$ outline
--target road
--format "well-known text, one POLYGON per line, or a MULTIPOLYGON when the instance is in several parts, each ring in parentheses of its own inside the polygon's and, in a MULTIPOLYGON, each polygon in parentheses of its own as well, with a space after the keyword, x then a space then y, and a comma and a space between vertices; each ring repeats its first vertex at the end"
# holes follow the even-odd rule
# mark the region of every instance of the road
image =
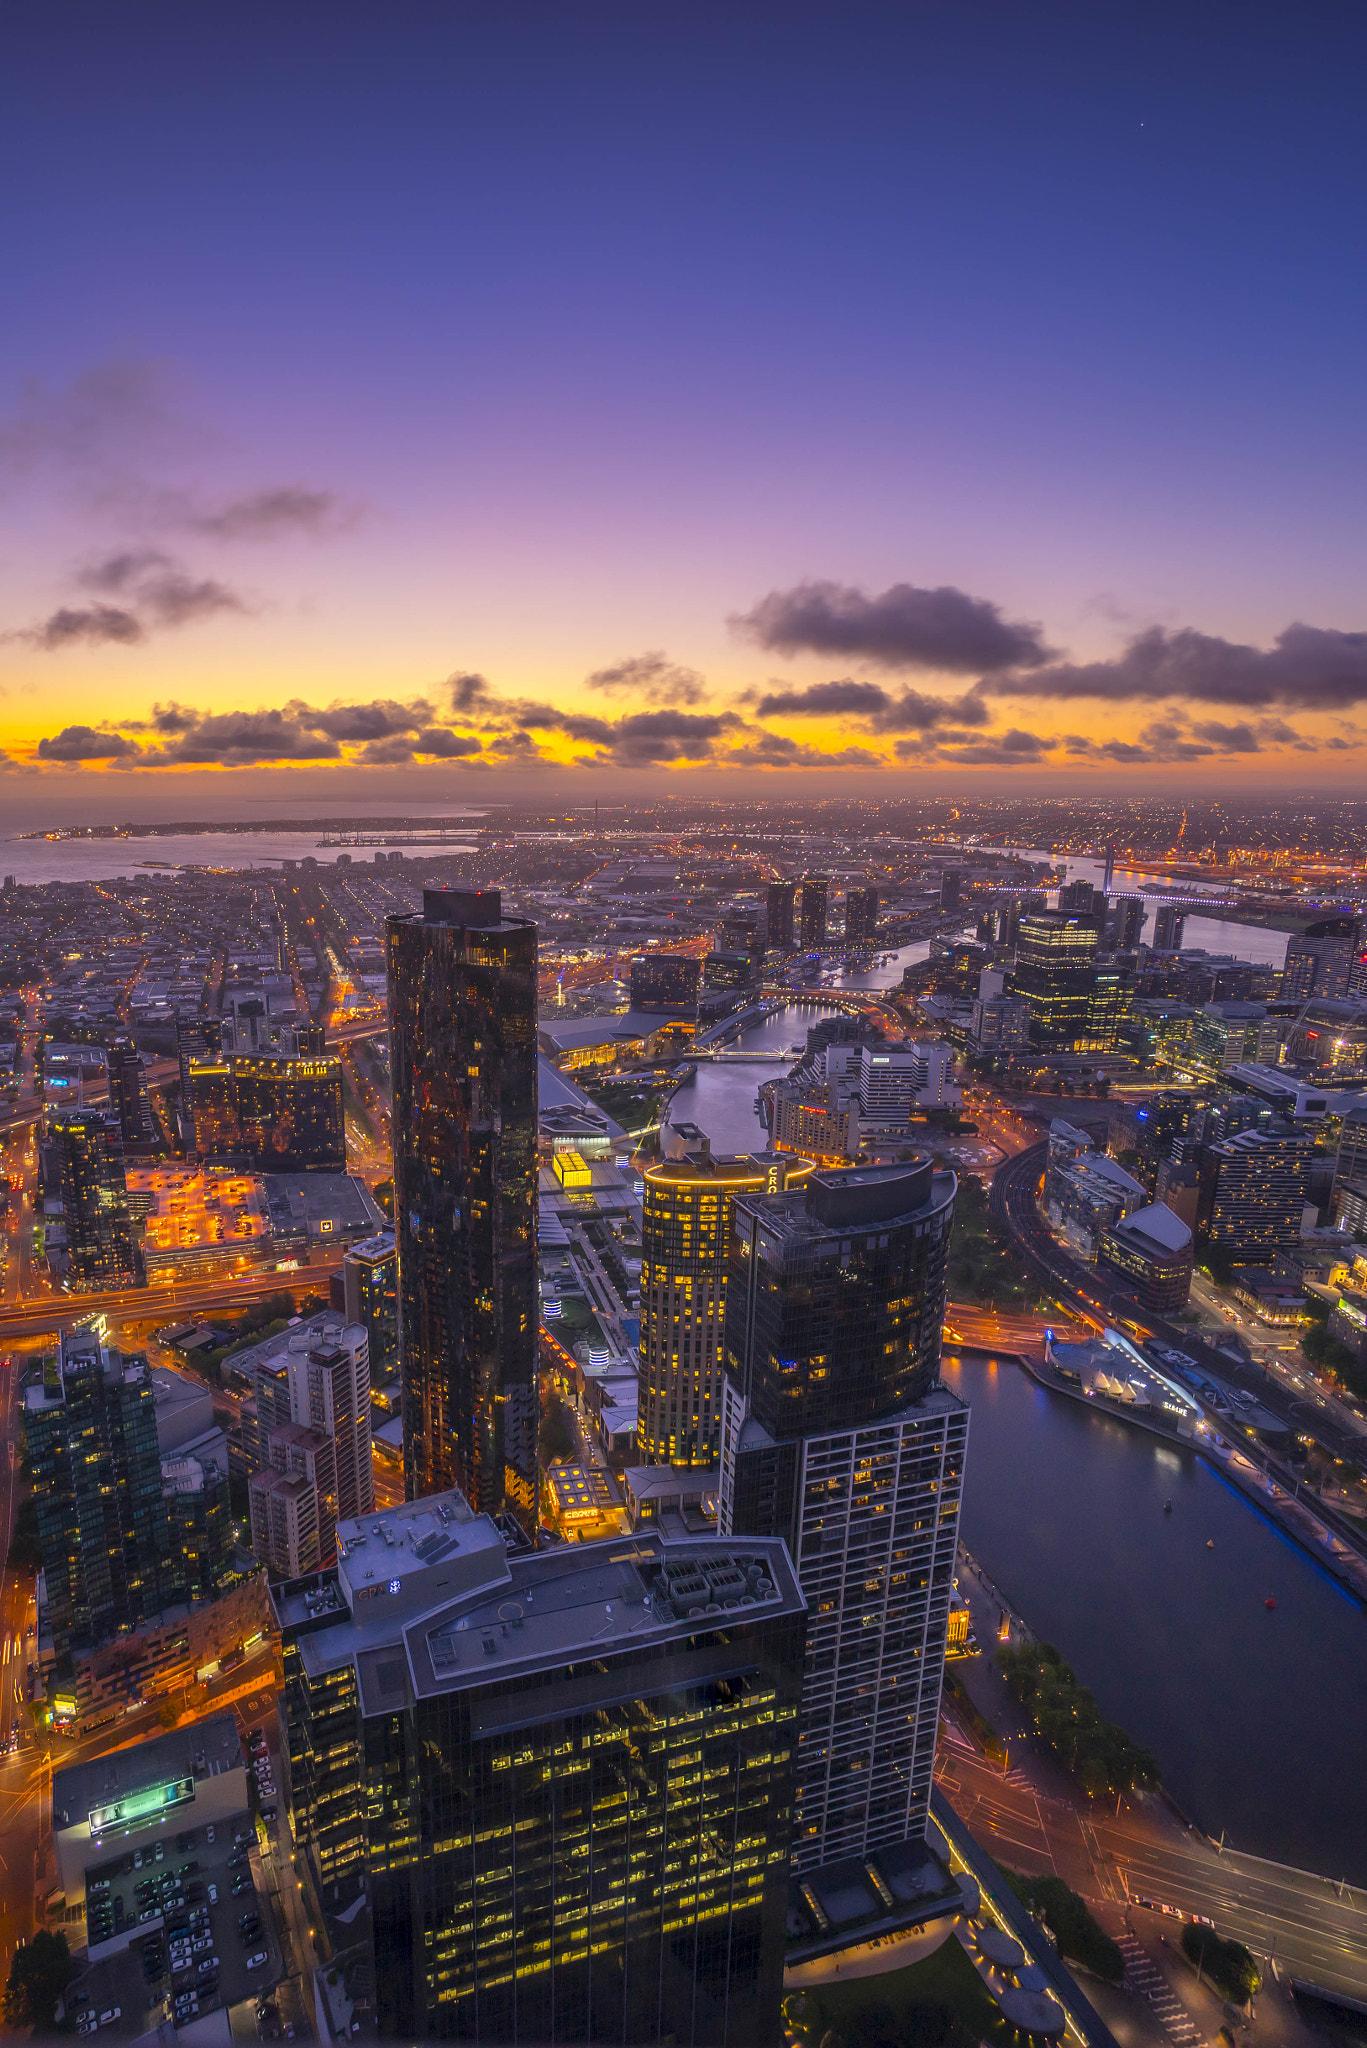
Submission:
POLYGON ((179 1284, 163 1288, 133 1288, 79 1295, 53 1294, 22 1303, 6 1303, 0 1306, 0 1339, 39 1335, 68 1328, 92 1313, 106 1313, 112 1318, 167 1321, 197 1319, 232 1308, 245 1307, 269 1294, 315 1287, 325 1290, 330 1275, 341 1270, 341 1253, 301 1268, 179 1284))
POLYGON ((1255 1395, 1265 1408, 1293 1431, 1311 1433, 1333 1457, 1360 1459, 1367 1447, 1362 1425, 1348 1426, 1329 1403, 1300 1397, 1262 1367, 1215 1349, 1190 1327, 1171 1323, 1140 1307, 1132 1290, 1097 1269, 1075 1262, 1055 1241, 1037 1211, 1035 1195, 1047 1158, 1047 1144, 1041 1142, 1003 1163, 993 1177, 990 1199, 992 1218, 1010 1234, 1018 1252, 1040 1281, 1082 1320, 1121 1320, 1187 1353, 1204 1370, 1255 1395))

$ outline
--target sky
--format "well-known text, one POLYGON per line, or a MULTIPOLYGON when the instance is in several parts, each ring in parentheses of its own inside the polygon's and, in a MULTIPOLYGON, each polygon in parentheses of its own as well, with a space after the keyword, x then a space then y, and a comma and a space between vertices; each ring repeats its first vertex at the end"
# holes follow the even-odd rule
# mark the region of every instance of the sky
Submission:
POLYGON ((0 71, 0 766, 0 809, 28 823, 418 809, 530 795, 565 802, 667 789, 727 793, 1353 790, 1367 757, 1362 79, 1367 18, 1355 7, 1198 5, 526 6, 53 4, 8 22, 0 71))

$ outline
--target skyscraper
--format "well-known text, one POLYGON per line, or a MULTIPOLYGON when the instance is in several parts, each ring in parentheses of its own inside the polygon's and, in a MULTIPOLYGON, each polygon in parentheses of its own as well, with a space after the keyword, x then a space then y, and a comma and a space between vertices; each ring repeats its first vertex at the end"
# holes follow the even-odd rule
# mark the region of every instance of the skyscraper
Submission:
POLYGON ((1356 918, 1346 916, 1321 920, 1309 926, 1303 934, 1293 934, 1288 943, 1281 983, 1281 995, 1286 999, 1343 998, 1350 993, 1350 982, 1361 946, 1361 926, 1356 918))
POLYGON ((479 1511, 510 1511, 529 1530, 536 1529, 539 1306, 537 1280, 537 932, 530 920, 503 917, 499 891, 424 890, 423 911, 386 920, 406 1490, 410 1499, 457 1484, 479 1511))
POLYGON ((180 1074, 180 1116, 186 1141, 192 1148, 195 1140, 190 1077, 190 1062, 192 1058, 214 1058, 222 1051, 224 1029, 218 1016, 194 1015, 179 1015, 175 1023, 180 1074))
POLYGON ((340 1526, 336 1574, 272 1591, 283 1643, 291 1821, 318 1887, 363 1888, 370 1910, 374 1995, 384 2033, 401 2038, 580 2048, 611 2042, 699 2048, 779 2048, 796 1726, 806 1618, 790 1560, 779 1541, 640 1537, 509 1557, 498 1530, 453 1492, 340 1526))
POLYGON ((632 960, 630 972, 630 1002, 633 1010, 696 1016, 702 972, 702 961, 694 956, 655 953, 639 955, 632 960))
POLYGON ((382 1233, 352 1246, 343 1259, 343 1295, 347 1322, 362 1326, 368 1334, 370 1371, 374 1383, 398 1357, 397 1256, 393 1233, 382 1233))
POLYGON ((935 1746, 968 1422, 967 1408, 938 1381, 955 1177, 919 1160, 909 1165, 815 1174, 802 1193, 738 1196, 734 1205, 725 1333, 726 1362, 719 1526, 733 1541, 756 1533, 785 1538, 811 1613, 799 1738, 793 1864, 798 1873, 924 1835, 935 1746))
POLYGON ((791 881, 774 881, 767 884, 766 893, 767 946, 769 950, 791 951, 795 942, 795 928, 794 907, 796 884, 791 881))
POLYGON ((1248 1128, 1209 1149, 1205 1163, 1212 1180, 1209 1197, 1207 1234, 1211 1244, 1222 1246, 1239 1262, 1268 1264, 1278 1253, 1293 1249, 1301 1236, 1307 1174, 1314 1147, 1314 1138, 1286 1123, 1273 1122, 1267 1129, 1248 1128))
POLYGON ((808 876, 802 882, 800 896, 800 946, 804 953, 820 951, 826 942, 829 882, 827 876, 808 876))
POLYGON ((1041 1049, 1066 1051, 1088 1042, 1098 937, 1095 920, 1066 912, 1045 910, 1020 918, 1011 991, 1029 1004, 1031 1042, 1041 1049))
POLYGON ((847 944, 871 944, 875 936, 878 916, 878 891, 876 887, 865 887, 847 890, 845 905, 845 936, 847 944))
POLYGON ((793 1159, 713 1156, 708 1143, 685 1145, 667 1127, 663 1137, 665 1157, 645 1170, 643 1193, 640 1366, 640 1447, 646 1463, 709 1467, 716 1464, 720 1452, 722 1343, 728 1265, 727 1250, 733 1202, 738 1193, 779 1189, 812 1170, 793 1159))
POLYGON ((58 1661, 94 1647, 156 1613, 163 1603, 163 1576, 171 1562, 152 1380, 145 1358, 104 1351, 93 1327, 69 1333, 42 1377, 22 1388, 25 1453, 31 1469, 50 1625, 58 1661))
POLYGON ((1138 947, 1147 915, 1142 898, 1137 895, 1123 895, 1107 906, 1101 940, 1108 951, 1131 951, 1138 947))
POLYGON ((138 1278, 124 1165, 123 1146, 117 1118, 100 1110, 53 1111, 48 1118, 48 1136, 56 1146, 67 1236, 70 1282, 76 1291, 96 1291, 128 1285, 138 1278))
POLYGON ((1153 949, 1157 951, 1179 951, 1182 945, 1185 925, 1185 912, 1175 904, 1165 903, 1159 905, 1155 913, 1153 949))
POLYGON ((123 1144, 126 1150, 147 1150, 153 1143, 155 1135, 145 1088, 142 1059, 133 1043, 128 1038, 116 1038, 109 1047, 107 1057, 111 1110, 117 1115, 123 1144))

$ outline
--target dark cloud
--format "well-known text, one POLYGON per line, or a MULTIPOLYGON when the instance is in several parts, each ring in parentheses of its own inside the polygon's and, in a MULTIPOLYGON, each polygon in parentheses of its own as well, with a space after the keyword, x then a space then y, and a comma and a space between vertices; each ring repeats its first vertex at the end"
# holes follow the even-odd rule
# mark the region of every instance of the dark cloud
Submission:
POLYGON ((760 717, 854 718, 870 732, 928 731, 942 724, 988 725, 991 713, 975 688, 957 699, 938 699, 910 689, 896 694, 875 683, 843 678, 799 688, 775 690, 761 696, 755 708, 760 717))
POLYGON ((246 613, 249 608, 237 594, 214 578, 194 578, 175 567, 143 580, 137 590, 137 601, 159 626, 176 627, 223 612, 246 613))
POLYGON ((612 724, 607 753, 613 765, 631 767, 685 761, 713 759, 717 740, 744 726, 737 713, 694 714, 679 710, 664 709, 628 715, 612 724))
POLYGON ((134 742, 116 733, 96 730, 87 725, 67 726, 53 737, 39 739, 36 750, 37 757, 42 760, 66 764, 122 759, 137 755, 140 750, 134 742))
POLYGON ((357 742, 375 741, 402 734, 410 734, 433 717, 433 707, 425 699, 406 704, 391 700, 373 700, 364 704, 333 704, 322 711, 313 711, 304 705, 290 706, 311 728, 337 740, 357 742))
POLYGON ((455 673, 448 678, 447 685, 451 693, 452 708, 459 714, 483 710, 498 701, 484 675, 473 673, 455 673))
POLYGON ((234 766, 279 761, 320 761, 341 759, 339 742, 313 728, 313 715, 293 704, 285 710, 271 709, 204 716, 148 760, 150 766, 212 765, 234 766))
POLYGON ((62 389, 52 390, 36 379, 26 385, 14 414, 0 424, 0 473, 23 474, 39 466, 55 465, 76 475, 105 482, 126 470, 130 462, 158 444, 181 441, 184 427, 172 417, 164 369, 152 362, 111 361, 91 369, 62 389))
POLYGON ((797 742, 786 736, 756 729, 755 734, 742 745, 732 748, 721 757, 728 768, 760 767, 816 769, 838 767, 878 768, 882 758, 867 748, 851 747, 827 751, 797 742))
POLYGON ((185 523, 195 530, 218 538, 270 540, 292 532, 317 533, 335 530, 354 521, 355 509, 344 506, 335 492, 294 485, 267 488, 229 501, 216 511, 188 516, 185 523))
POLYGON ((75 644, 138 644, 146 638, 146 630, 141 620, 128 609, 102 604, 78 607, 62 606, 36 627, 17 630, 5 637, 28 643, 45 651, 58 651, 75 644))
POLYGON ((169 570, 175 567, 169 558, 156 549, 134 549, 122 551, 90 565, 80 572, 77 580, 85 587, 106 594, 127 591, 149 572, 169 570))
POLYGON ((877 596, 829 581, 805 581, 786 591, 773 590, 748 612, 730 617, 731 627, 764 647, 789 655, 804 652, 862 658, 888 668, 917 668, 948 673, 981 674, 1032 667, 1052 658, 1038 625, 1004 619, 1000 607, 949 586, 927 589, 899 582, 877 596))
POLYGON ((1249 710, 1275 706, 1304 710, 1341 710, 1367 700, 1367 633, 1338 631, 1293 623, 1265 650, 1186 629, 1170 631, 1157 626, 1139 635, 1114 659, 1084 664, 1054 663, 991 678, 991 689, 1013 696, 1191 701, 1249 710))
POLYGON ((1057 744, 1056 740, 1015 728, 996 735, 974 736, 967 745, 955 746, 935 746, 924 757, 935 764, 965 766, 1021 766, 1044 762, 1057 744))
POLYGON ((594 672, 586 678, 587 687, 609 693, 620 691, 641 697, 648 703, 673 706, 694 706, 704 701, 707 694, 704 680, 698 672, 670 662, 661 651, 652 651, 622 661, 594 672))
POLYGON ((1255 753, 1261 751, 1261 742, 1248 723, 1224 724, 1218 721, 1192 722, 1190 729, 1198 740, 1205 741, 1226 752, 1255 753))
POLYGON ((477 737, 459 734, 445 728, 428 728, 419 733, 414 743, 415 754, 443 759, 465 758, 480 753, 482 744, 477 737))

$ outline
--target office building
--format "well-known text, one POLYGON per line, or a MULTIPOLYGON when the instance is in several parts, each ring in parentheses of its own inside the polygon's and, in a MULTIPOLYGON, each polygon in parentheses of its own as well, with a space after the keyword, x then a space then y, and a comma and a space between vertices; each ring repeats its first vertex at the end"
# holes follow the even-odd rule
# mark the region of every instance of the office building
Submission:
POLYGON ((1174 1314, 1186 1307, 1193 1272, 1194 1238, 1192 1227, 1169 1204, 1161 1202, 1134 1210, 1101 1229, 1097 1254, 1098 1265, 1126 1278, 1134 1287, 1141 1306, 1158 1315, 1174 1314))
POLYGON ((393 1233, 381 1233, 352 1246, 344 1257, 342 1273, 344 1310, 347 1323, 364 1328, 369 1341, 369 1361, 372 1383, 378 1383, 398 1359, 398 1302, 397 1253, 393 1233))
POLYGON ((808 876, 801 884, 799 900, 799 936, 800 948, 803 953, 820 952, 826 944, 829 882, 825 876, 808 876))
POLYGON ((941 871, 939 905, 942 911, 957 909, 960 905, 963 880, 963 871, 955 867, 947 867, 941 871))
POLYGON ((1358 919, 1346 916, 1321 920, 1308 926, 1304 934, 1293 934, 1288 942, 1281 982, 1281 994, 1285 999, 1305 1000, 1310 998, 1345 999, 1350 993, 1350 985, 1361 950, 1361 927, 1358 919))
POLYGON ((182 1127, 190 1144, 194 1142, 192 1100, 189 1068, 191 1059, 216 1058, 223 1048, 222 1026, 219 1017, 195 1014, 177 1016, 176 1033, 180 1078, 180 1110, 182 1127))
POLYGON ((1126 991, 1119 974, 1114 967, 1101 965, 1094 971, 1088 1002, 1086 1032, 1077 1049, 1089 1052, 1110 1052, 1117 1048, 1126 1005, 1126 991))
POLYGON ((1194 1096, 1184 1091, 1162 1090, 1135 1108, 1135 1148, 1139 1155, 1141 1176, 1152 1192, 1159 1163, 1164 1160, 1181 1161, 1185 1155, 1185 1147, 1197 1102, 1194 1096))
POLYGON ((766 890, 766 936, 768 950, 791 951, 795 944, 795 903, 796 883, 789 881, 775 881, 768 884, 766 890))
POLYGON ((632 1011, 696 1017, 702 970, 702 960, 692 956, 652 953, 632 958, 630 973, 630 1003, 632 1011))
POLYGON ((810 1616, 799 1740, 793 1863, 798 1874, 924 1836, 935 1747, 968 1423, 967 1409, 938 1380, 955 1179, 919 1159, 910 1165, 816 1173, 802 1191, 735 1198, 727 1299, 719 1530, 734 1541, 759 1535, 784 1539, 807 1598, 810 1616))
POLYGON ((973 1004, 970 1034, 973 1051, 985 1054, 1009 1054, 1029 1046, 1030 1005, 1022 998, 1004 993, 978 995, 973 1004))
POLYGON ((1242 1063, 1276 1062, 1280 1044, 1280 1022, 1264 1003, 1225 1001, 1203 1004, 1191 1021, 1190 1050, 1193 1063, 1211 1073, 1223 1073, 1242 1063))
POLYGON ((340 1526, 336 1572, 272 1591, 281 1630, 292 1834, 320 1892, 367 1897, 375 2001, 384 2033, 401 2038, 590 2048, 590 2044, 690 2042, 709 2048, 779 2048, 796 1726, 803 1671, 804 1600, 781 1542, 761 1539, 635 1537, 510 1556, 498 1529, 453 1491, 340 1526))
POLYGON ((250 1171, 277 1173, 307 1170, 344 1172, 346 1161, 341 1058, 334 1056, 293 1056, 275 1053, 221 1053, 217 1057, 189 1058, 191 1105, 197 1150, 202 1160, 234 1165, 250 1171))
POLYGON ((1102 931, 1102 944, 1106 951, 1133 951, 1139 946, 1147 914, 1142 899, 1136 895, 1125 895, 1117 898, 1107 907, 1102 931))
POLYGON ((1367 1105, 1351 1108, 1344 1114, 1340 1126, 1334 1173, 1335 1184, 1367 1184, 1367 1105))
POLYGON ((1152 950, 1163 952, 1180 950, 1184 936, 1186 913, 1174 904, 1164 903, 1156 908, 1152 950))
POLYGON ((729 951, 715 950, 703 961, 703 985, 710 992, 750 989, 759 978, 761 962, 758 955, 743 951, 729 951))
POLYGON ((876 936, 879 902, 877 887, 869 887, 848 889, 845 901, 845 937, 847 945, 872 945, 876 936))
POLYGON ((410 1499, 458 1484, 479 1512, 510 1511, 529 1532, 536 1528, 539 1312, 537 1246, 537 935, 532 921, 503 916, 499 891, 425 890, 422 912, 388 918, 387 934, 401 1362, 403 1374, 405 1486, 410 1499))
POLYGON ((137 1625, 163 1607, 170 1552, 152 1378, 145 1358, 105 1350, 90 1325, 68 1335, 42 1376, 21 1389, 25 1455, 31 1470, 50 1630, 59 1665, 137 1625))
POLYGON ((149 1151, 155 1142, 156 1132, 146 1091, 142 1059, 135 1046, 127 1038, 116 1038, 109 1048, 107 1058, 110 1106, 118 1121, 124 1150, 149 1151))
MULTIPOLYGON (((1085 879, 1080 878, 1061 886, 1058 896, 1058 910, 1090 916, 1096 913, 1098 892, 1094 890, 1093 885, 1085 879)), ((1104 911, 1105 900, 1103 895, 1100 908, 1104 911)))
POLYGON ((1051 1124, 1043 1194, 1050 1223, 1074 1252, 1089 1261, 1095 1257, 1103 1231, 1131 1212, 1146 1205, 1147 1189, 1106 1153, 1096 1151, 1088 1134, 1057 1118, 1051 1124))
POLYGON ((1072 1051, 1087 1044, 1092 1023, 1092 1008, 1098 939, 1096 923, 1093 919, 1061 910, 1033 912, 1020 918, 1011 991, 1029 1006, 1031 1044, 1042 1051, 1072 1051))
POLYGON ((1307 1173, 1314 1146, 1313 1138, 1285 1124, 1272 1123, 1268 1128, 1249 1128, 1208 1149, 1205 1162, 1209 1177, 1207 1238, 1212 1245, 1225 1247, 1238 1262, 1269 1264, 1278 1252, 1293 1249, 1302 1234, 1307 1173))
POLYGON ((133 1285, 139 1277, 125 1173, 123 1145, 117 1118, 100 1110, 50 1111, 46 1131, 56 1154, 67 1239, 70 1284, 74 1291, 99 1291, 133 1285))
POLYGON ((1047 909, 1047 897, 1041 890, 1015 894, 997 906, 994 915, 997 943, 1014 951, 1018 938, 1021 917, 1047 909))
POLYGON ((662 1133, 663 1158, 644 1172, 640 1291, 640 1452, 647 1463, 714 1468, 720 1451, 722 1346, 728 1264, 727 1252, 733 1201, 738 1193, 775 1190, 808 1175, 812 1167, 773 1156, 713 1156, 707 1138, 695 1143, 673 1125, 662 1133))

